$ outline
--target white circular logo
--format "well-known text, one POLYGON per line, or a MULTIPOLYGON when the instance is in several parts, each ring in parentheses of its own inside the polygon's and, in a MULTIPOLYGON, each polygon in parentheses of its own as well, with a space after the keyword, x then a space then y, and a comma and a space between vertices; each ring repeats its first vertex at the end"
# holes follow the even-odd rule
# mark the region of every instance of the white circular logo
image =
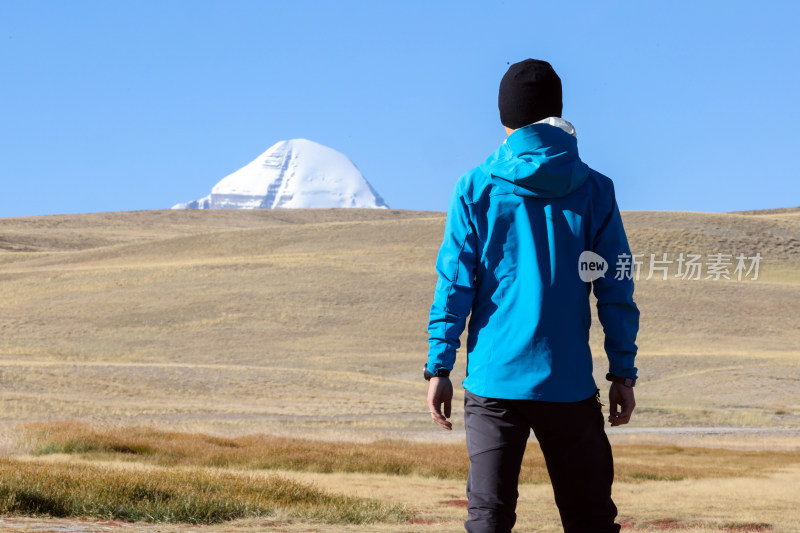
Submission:
POLYGON ((604 276, 608 269, 608 264, 603 257, 591 251, 583 251, 579 257, 578 266, 580 279, 585 282, 591 282, 604 276))

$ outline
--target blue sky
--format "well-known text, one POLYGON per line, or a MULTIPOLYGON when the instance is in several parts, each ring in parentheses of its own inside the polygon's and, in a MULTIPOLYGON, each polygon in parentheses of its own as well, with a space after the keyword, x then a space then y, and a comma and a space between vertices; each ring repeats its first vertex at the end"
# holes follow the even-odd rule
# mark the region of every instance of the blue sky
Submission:
POLYGON ((443 211, 457 176, 479 163, 505 139, 496 108, 497 85, 509 64, 531 56, 553 63, 564 84, 564 116, 577 127, 581 155, 588 164, 613 178, 622 210, 720 211, 800 205, 798 158, 800 143, 800 31, 800 2, 680 1, 619 2, 448 1, 75 1, 0 0, 0 217, 163 208, 206 195, 217 181, 244 165, 278 141, 302 136, 346 153, 393 208, 443 211))

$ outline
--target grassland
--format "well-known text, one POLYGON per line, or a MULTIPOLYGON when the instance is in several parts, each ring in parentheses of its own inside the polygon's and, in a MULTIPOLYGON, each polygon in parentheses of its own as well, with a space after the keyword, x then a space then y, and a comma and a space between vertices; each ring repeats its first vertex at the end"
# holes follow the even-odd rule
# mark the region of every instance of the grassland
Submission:
MULTIPOLYGON (((463 517, 466 452, 463 443, 439 444, 402 442, 335 443, 258 435, 234 438, 160 431, 150 428, 101 429, 74 423, 34 423, 23 427, 21 445, 29 454, 0 461, 0 513, 124 520, 212 524, 204 529, 215 531, 214 523, 225 521, 224 531, 381 531, 458 531, 463 517)), ((635 531, 674 529, 689 531, 792 531, 798 516, 793 500, 800 492, 800 450, 768 453, 736 450, 648 446, 619 446, 616 450, 615 498, 623 510, 620 523, 635 531)), ((541 451, 532 445, 523 464, 520 530, 559 531, 541 451)), ((51 519, 38 524, 65 524, 51 519)), ((162 525, 159 530, 172 531, 172 526, 162 525)))
MULTIPOLYGON (((35 456, 65 454, 96 461, 133 461, 162 466, 196 466, 243 470, 279 470, 327 473, 335 472, 381 474, 392 476, 417 476, 466 481, 468 465, 465 443, 434 443, 395 441, 378 441, 370 443, 329 442, 260 435, 251 435, 231 439, 209 435, 162 431, 143 427, 131 427, 111 430, 94 428, 80 422, 29 424, 23 427, 25 449, 35 456)), ((615 470, 616 480, 628 482, 647 480, 673 481, 677 480, 734 477, 762 477, 786 467, 800 465, 800 451, 774 451, 767 455, 760 452, 722 449, 710 452, 702 448, 683 448, 675 446, 624 446, 617 451, 618 464, 615 470)), ((548 478, 542 455, 535 449, 526 456, 520 479, 525 483, 546 483, 548 478)))
MULTIPOLYGON (((325 439, 370 440, 377 438, 430 439, 432 429, 424 414, 424 385, 417 376, 426 350, 426 318, 435 277, 432 267, 443 229, 442 214, 392 211, 319 210, 315 211, 206 212, 164 211, 0 219, 0 395, 6 427, 35 420, 78 419, 106 425, 137 425, 235 435, 262 433, 325 439)), ((800 413, 796 392, 800 377, 800 318, 796 310, 800 295, 800 211, 771 214, 625 213, 624 218, 635 253, 760 253, 764 258, 757 281, 640 279, 635 296, 642 311, 638 426, 725 425, 771 427, 799 427, 800 413)), ((601 331, 595 326, 592 339, 599 384, 605 371, 601 331)))
MULTIPOLYGON (((409 506, 428 531, 458 531, 464 508, 435 502, 462 501, 464 461, 459 408, 453 434, 440 433, 429 421, 420 374, 426 348, 426 318, 435 279, 433 264, 445 221, 441 213, 349 210, 279 211, 159 211, 0 219, 0 448, 16 462, 63 464, 65 477, 76 463, 111 469, 183 469, 264 478, 277 473, 336 497, 377 497, 385 505, 409 506), (86 421, 97 435, 135 443, 136 431, 148 431, 152 452, 123 454, 103 448, 76 453, 30 454, 46 445, 18 439, 20 423, 86 421), (419 458, 456 457, 446 476, 424 469, 419 458), (176 456, 185 433, 200 443, 194 452, 176 456), (205 439, 229 439, 235 446, 201 447, 205 439)), ((800 313, 800 209, 723 214, 630 212, 622 214, 634 253, 675 258, 681 253, 762 255, 758 280, 680 280, 671 264, 668 281, 642 274, 634 295, 642 312, 636 416, 630 427, 607 430, 616 448, 620 505, 635 529, 669 527, 670 521, 704 532, 768 522, 775 531, 789 531, 800 519, 786 502, 800 479, 793 454, 800 448, 800 313), (693 427, 744 428, 740 431, 715 435, 693 427), (765 470, 764 457, 774 460, 774 470, 765 470)), ((329 525, 273 503, 261 502, 274 513, 234 523, 245 532, 269 526, 277 530, 362 531, 419 531, 422 524, 395 522, 370 526, 329 525)), ((539 531, 557 531, 557 519, 537 456, 530 455, 521 513, 546 517, 539 531)), ((595 316, 592 339, 597 381, 604 389, 602 335, 595 316)), ((464 370, 462 360, 454 373, 457 383, 464 370)), ((540 527, 523 520, 522 531, 540 527)))
POLYGON ((149 468, 145 477, 141 473, 113 467, 70 463, 40 463, 0 458, 0 514, 54 517, 77 517, 152 522, 210 524, 245 518, 281 516, 292 519, 355 524, 408 521, 413 515, 400 506, 385 505, 374 499, 329 494, 310 485, 279 476, 258 477, 239 475, 205 469, 149 468))

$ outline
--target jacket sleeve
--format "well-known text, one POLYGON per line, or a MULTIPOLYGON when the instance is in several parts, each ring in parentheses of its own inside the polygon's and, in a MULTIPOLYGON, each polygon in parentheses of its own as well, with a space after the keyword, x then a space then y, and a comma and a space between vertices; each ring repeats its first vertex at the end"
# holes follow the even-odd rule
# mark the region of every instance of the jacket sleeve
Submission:
POLYGON ((427 367, 430 372, 434 373, 439 369, 452 369, 456 358, 456 351, 460 345, 459 337, 463 331, 472 306, 476 285, 475 279, 477 262, 476 237, 467 202, 460 192, 460 188, 457 184, 450 201, 443 240, 437 259, 436 268, 438 276, 433 302, 430 312, 428 329, 429 335, 429 349, 427 367))
POLYGON ((629 267, 621 271, 617 267, 619 258, 627 256, 630 262, 630 250, 612 186, 611 193, 611 207, 594 238, 594 252, 603 257, 608 264, 608 269, 604 276, 599 278, 593 282, 593 291, 597 299, 598 316, 603 328, 605 338, 604 346, 609 362, 609 371, 616 376, 637 379, 637 368, 633 365, 638 350, 635 342, 639 326, 639 310, 633 299, 634 285, 632 272, 629 267))

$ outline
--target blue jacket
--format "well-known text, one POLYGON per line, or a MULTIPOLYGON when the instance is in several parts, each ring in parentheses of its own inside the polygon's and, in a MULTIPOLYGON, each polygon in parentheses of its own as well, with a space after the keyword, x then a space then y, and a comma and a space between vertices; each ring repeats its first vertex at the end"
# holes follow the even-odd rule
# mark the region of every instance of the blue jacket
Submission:
POLYGON ((584 400, 596 393, 589 342, 591 320, 589 293, 594 289, 611 373, 636 379, 635 358, 639 311, 633 300, 633 276, 617 274, 618 257, 631 254, 616 201, 612 180, 589 168, 579 158, 576 138, 560 128, 546 123, 537 123, 516 130, 483 164, 463 175, 456 184, 450 201, 444 237, 436 264, 438 280, 430 313, 428 370, 453 369, 460 336, 470 315, 467 344, 467 374, 463 384, 468 391, 484 397, 570 402, 584 400), (583 281, 579 273, 579 258, 584 251, 592 251, 607 261, 608 272, 592 282, 583 281))

